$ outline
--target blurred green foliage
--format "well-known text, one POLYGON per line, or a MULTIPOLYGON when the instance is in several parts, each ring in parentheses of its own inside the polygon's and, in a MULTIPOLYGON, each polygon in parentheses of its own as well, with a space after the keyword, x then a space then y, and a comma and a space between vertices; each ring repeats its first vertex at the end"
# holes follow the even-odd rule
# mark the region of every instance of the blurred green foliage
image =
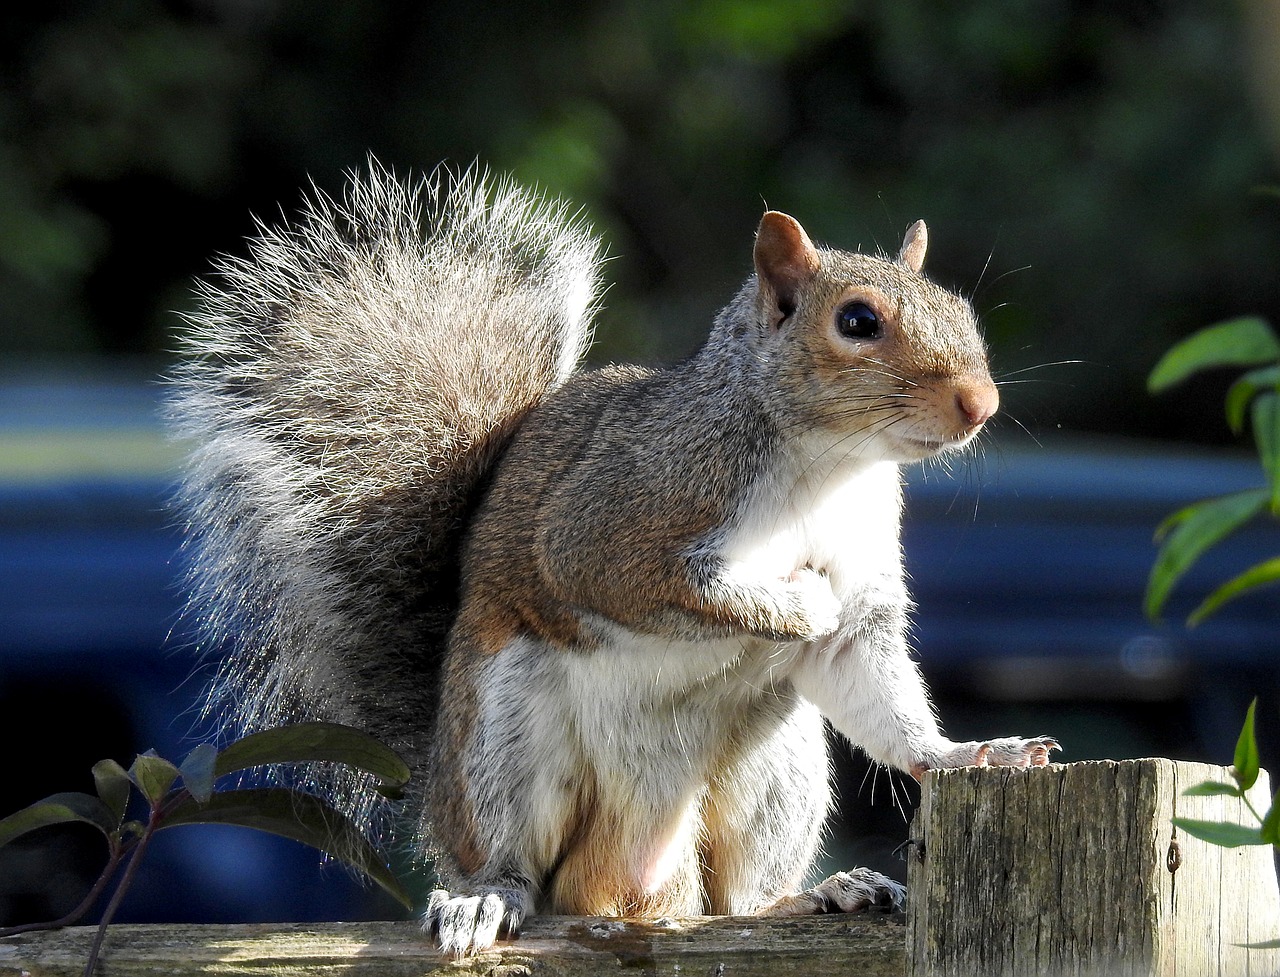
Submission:
MULTIPOLYGON (((1151 393, 1164 393, 1200 371, 1227 367, 1250 368, 1233 383, 1225 397, 1228 426, 1239 436, 1251 425, 1264 486, 1195 502, 1168 516, 1155 532, 1161 547, 1148 579, 1144 606, 1149 617, 1157 619, 1174 587, 1190 568, 1208 550, 1264 514, 1280 520, 1280 338, 1268 322, 1256 317, 1244 317, 1206 327, 1183 340, 1163 355, 1147 381, 1151 393)), ((1226 603, 1250 591, 1280 582, 1280 554, 1261 561, 1216 587, 1189 615, 1187 625, 1198 625, 1226 603)))
POLYGON ((917 216, 931 223, 930 273, 973 295, 992 341, 998 374, 1062 360, 1085 361, 1018 375, 1042 381, 1009 387, 1004 401, 1021 423, 1220 440, 1213 383, 1156 403, 1141 394, 1147 369, 1179 335, 1247 308, 1280 321, 1280 285, 1273 274, 1280 217, 1249 191, 1276 178, 1248 81, 1239 8, 1226 0, 1009 0, 956 4, 868 0, 577 0, 565 2, 418 0, 103 0, 20 5, 5 13, 0 43, 0 349, 6 356, 108 353, 159 354, 211 252, 236 251, 252 220, 291 206, 308 178, 330 190, 371 151, 401 172, 478 158, 582 203, 616 256, 596 355, 600 358, 675 358, 690 351, 749 267, 750 237, 764 204, 793 212, 819 241, 890 250, 917 216))

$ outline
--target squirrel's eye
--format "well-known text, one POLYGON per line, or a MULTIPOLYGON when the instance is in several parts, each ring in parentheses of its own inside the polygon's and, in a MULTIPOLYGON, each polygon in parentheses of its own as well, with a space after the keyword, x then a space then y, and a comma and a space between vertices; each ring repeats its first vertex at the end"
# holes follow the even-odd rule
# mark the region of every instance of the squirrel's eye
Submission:
POLYGON ((843 337, 857 339, 876 339, 882 337, 883 331, 880 319, 876 312, 864 302, 854 301, 840 308, 837 313, 837 327, 843 337))

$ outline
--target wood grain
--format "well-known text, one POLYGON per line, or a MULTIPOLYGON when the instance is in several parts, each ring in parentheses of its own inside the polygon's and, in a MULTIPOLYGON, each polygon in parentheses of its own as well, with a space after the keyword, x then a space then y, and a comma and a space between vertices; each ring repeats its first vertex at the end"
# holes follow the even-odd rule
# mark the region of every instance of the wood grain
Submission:
MULTIPOLYGON (((718 917, 689 918, 662 923, 579 917, 536 917, 529 922, 522 937, 460 962, 441 957, 413 922, 231 925, 125 925, 111 928, 98 973, 113 977, 181 977, 216 974, 222 977, 363 977, 430 977, 475 974, 583 977, 622 970, 629 974, 686 974, 749 977, 782 974, 900 977, 905 973, 903 917, 880 914, 777 919, 718 917)), ((54 932, 30 934, 0 942, 0 976, 80 977, 94 931, 87 926, 54 932)))
MULTIPOLYGON (((1257 824, 1241 802, 1231 797, 1184 797, 1185 788, 1206 780, 1230 781, 1226 768, 1156 759, 1128 761, 1090 761, 1030 770, 972 769, 941 771, 926 776, 912 837, 922 840, 909 865, 908 972, 916 977, 1026 977, 1030 975, 1072 975, 1198 977, 1273 974, 1280 971, 1280 951, 1247 950, 1237 944, 1280 937, 1280 904, 1271 847, 1224 849, 1193 839, 1171 825, 1174 816, 1257 824)), ((1250 796, 1259 811, 1266 811, 1271 797, 1264 774, 1250 796)))

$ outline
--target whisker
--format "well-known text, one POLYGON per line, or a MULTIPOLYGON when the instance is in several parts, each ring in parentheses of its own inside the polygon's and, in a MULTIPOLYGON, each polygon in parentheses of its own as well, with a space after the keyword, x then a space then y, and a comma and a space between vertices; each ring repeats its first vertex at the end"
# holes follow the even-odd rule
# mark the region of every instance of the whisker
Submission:
MULTIPOLYGON (((999 282, 1005 278, 1017 273, 1029 270, 1032 266, 1030 264, 1011 269, 1001 273, 987 283, 987 288, 993 287, 999 282)), ((978 287, 975 285, 974 298, 977 298, 978 287)))
POLYGON ((1070 365, 1088 365, 1088 361, 1077 359, 1068 359, 1064 360, 1053 361, 1022 368, 1006 373, 999 374, 995 379, 997 383, 1007 382, 1008 378, 1017 376, 1034 371, 1051 367, 1070 365))
POLYGON ((1017 425, 1024 433, 1028 435, 1031 439, 1038 447, 1042 448, 1045 446, 1028 427, 1014 415, 1006 412, 1001 415, 997 415, 1017 425))
POLYGON ((993 242, 983 266, 970 294, 970 302, 975 297, 982 286, 983 280, 989 268, 994 256, 995 246, 995 242, 993 242))

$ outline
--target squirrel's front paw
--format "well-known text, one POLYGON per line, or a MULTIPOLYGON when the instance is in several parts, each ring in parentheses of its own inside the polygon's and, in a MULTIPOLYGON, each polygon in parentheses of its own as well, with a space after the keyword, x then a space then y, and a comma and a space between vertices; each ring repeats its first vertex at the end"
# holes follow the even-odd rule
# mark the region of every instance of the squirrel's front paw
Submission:
POLYGON ((814 640, 834 633, 839 627, 842 605, 836 596, 826 575, 805 566, 794 571, 788 581, 788 586, 793 602, 793 614, 796 620, 795 635, 804 640, 814 640))
POLYGON ((1049 763, 1049 753, 1054 750, 1062 750, 1060 745, 1053 737, 1040 736, 1031 738, 1009 737, 963 743, 950 744, 949 748, 930 758, 916 762, 911 768, 911 773, 919 780, 927 770, 974 766, 1006 766, 1021 767, 1044 766, 1049 763))
POLYGON ((441 952, 458 957, 481 951, 493 945, 500 935, 513 935, 518 931, 527 910, 526 893, 514 889, 495 888, 478 891, 473 895, 453 895, 445 890, 432 891, 422 919, 423 930, 436 937, 441 952))

